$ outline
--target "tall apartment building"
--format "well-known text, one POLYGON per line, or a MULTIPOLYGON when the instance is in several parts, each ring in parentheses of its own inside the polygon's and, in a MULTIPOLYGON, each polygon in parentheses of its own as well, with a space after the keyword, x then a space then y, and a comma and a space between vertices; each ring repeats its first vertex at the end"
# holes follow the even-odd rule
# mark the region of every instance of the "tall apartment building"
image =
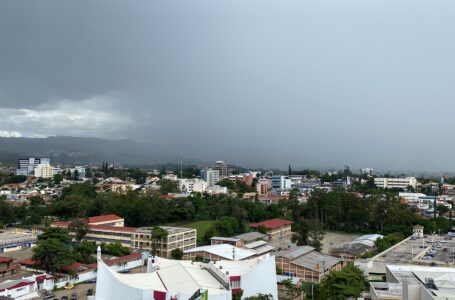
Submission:
POLYGON ((272 176, 272 187, 273 189, 284 190, 290 190, 292 187, 292 180, 287 176, 272 176))
POLYGON ((227 177, 228 172, 227 170, 227 166, 225 162, 223 161, 217 161, 213 164, 212 168, 213 170, 217 170, 219 173, 220 178, 224 178, 227 177))
POLYGON ((373 176, 374 172, 374 169, 370 168, 361 168, 360 171, 360 175, 366 175, 373 176))
POLYGON ((54 174, 54 167, 48 164, 39 164, 35 166, 34 171, 34 176, 38 178, 43 178, 45 179, 52 178, 54 174))
POLYGON ((34 173, 35 166, 36 166, 40 164, 47 165, 51 164, 49 158, 36 158, 30 157, 32 158, 24 158, 18 159, 18 167, 16 170, 16 175, 22 175, 27 176, 34 173))
POLYGON ((203 169, 201 172, 201 178, 207 182, 208 187, 212 187, 216 185, 220 180, 220 175, 218 170, 214 170, 214 169, 209 168, 207 169, 203 169))
POLYGON ((410 186, 415 189, 417 186, 417 179, 414 177, 407 177, 403 178, 375 178, 374 180, 374 184, 379 188, 390 189, 394 188, 401 189, 406 189, 410 186))

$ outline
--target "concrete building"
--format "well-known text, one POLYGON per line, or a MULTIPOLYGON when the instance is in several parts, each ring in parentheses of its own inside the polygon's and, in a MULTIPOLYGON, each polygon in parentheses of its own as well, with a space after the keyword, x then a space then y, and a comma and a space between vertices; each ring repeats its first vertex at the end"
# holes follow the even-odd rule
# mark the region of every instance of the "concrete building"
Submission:
POLYGON ((413 226, 413 236, 417 238, 423 238, 424 236, 424 227, 420 225, 417 225, 413 226))
POLYGON ((272 176, 272 179, 271 184, 273 189, 280 190, 290 190, 292 187, 292 180, 287 176, 272 176))
POLYGON ((40 164, 47 165, 51 164, 49 158, 35 158, 31 157, 33 158, 24 158, 18 159, 18 167, 16 170, 16 175, 21 175, 26 176, 30 175, 34 173, 35 166, 39 165, 40 164))
POLYGON ((231 300, 238 292, 243 291, 242 298, 264 294, 271 294, 273 299, 278 299, 274 257, 269 255, 242 261, 219 261, 215 263, 203 263, 199 262, 170 260, 157 257, 148 261, 147 273, 125 274, 120 274, 114 271, 103 262, 99 253, 98 260, 98 273, 95 300, 122 300, 127 299, 144 300, 148 299, 165 300, 209 299, 214 300, 231 300))
POLYGON ((42 178, 47 179, 52 178, 54 175, 54 167, 48 164, 39 164, 35 166, 34 171, 34 176, 38 178, 42 178))
POLYGON ((5 253, 17 251, 35 246, 37 239, 37 232, 34 230, 30 231, 21 229, 15 229, 11 230, 3 230, 0 234, 0 254, 5 253))
POLYGON ((206 261, 232 260, 236 261, 240 260, 244 260, 256 256, 256 253, 253 251, 231 245, 227 244, 217 244, 215 245, 211 245, 198 247, 184 251, 184 259, 189 260, 193 260, 197 258, 197 257, 206 261))
POLYGON ((331 270, 334 271, 341 270, 344 266, 344 265, 341 259, 318 252, 312 247, 308 246, 302 246, 300 247, 280 252, 275 254, 276 260, 276 265, 283 270, 283 275, 293 277, 301 278, 303 281, 319 283, 331 270))
POLYGON ((271 188, 272 187, 271 180, 267 179, 261 179, 263 178, 259 179, 257 184, 256 185, 256 193, 264 195, 268 193, 268 192, 271 188))
POLYGON ((218 170, 214 170, 214 169, 209 168, 207 169, 203 169, 201 172, 201 178, 207 182, 208 187, 212 187, 216 185, 220 180, 220 175, 218 170))
POLYGON ((405 265, 386 265, 386 282, 370 282, 370 292, 372 300, 455 300, 455 269, 451 268, 405 265))
POLYGON ((417 186, 417 179, 414 177, 391 178, 380 177, 382 178, 374 178, 374 183, 378 188, 389 189, 395 188, 398 189, 403 189, 405 190, 411 187, 415 189, 417 186))
MULTIPOLYGON (((97 244, 106 243, 113 243, 117 242, 128 248, 151 251, 152 247, 151 236, 153 228, 146 227, 140 228, 124 226, 124 219, 116 215, 106 215, 88 218, 89 229, 83 240, 96 242, 97 244)), ((188 228, 160 226, 168 232, 167 238, 161 242, 157 249, 157 255, 168 258, 171 257, 171 251, 178 248, 184 251, 196 247, 197 237, 197 229, 188 228)), ((59 221, 52 224, 53 227, 58 227, 67 228, 70 222, 63 222, 59 221)))
POLYGON ((419 201, 421 197, 426 197, 426 195, 422 193, 410 193, 400 192, 399 194, 399 198, 401 198, 405 200, 407 202, 421 202, 423 201, 419 201))
POLYGON ((85 178, 86 174, 86 168, 83 166, 75 166, 74 168, 70 168, 69 171, 73 177, 74 175, 75 177, 76 173, 78 178, 85 178))
POLYGON ((203 180, 197 179, 180 179, 179 182, 179 190, 183 193, 187 194, 196 193, 203 193, 207 191, 207 182, 203 180))
POLYGON ((228 171, 227 164, 223 161, 217 161, 213 164, 212 168, 213 170, 217 170, 219 173, 219 177, 222 179, 228 176, 228 171))
MULTIPOLYGON (((166 239, 159 244, 161 245, 157 248, 156 255, 161 257, 170 258, 172 250, 176 249, 180 249, 183 251, 185 251, 196 247, 197 243, 197 229, 179 227, 159 226, 168 232, 168 235, 166 239)), ((133 249, 152 250, 151 235, 153 231, 153 228, 140 228, 133 232, 131 244, 133 249)))
POLYGON ((3 277, 10 275, 13 275, 19 271, 19 267, 18 264, 14 263, 14 262, 13 258, 5 257, 0 257, 0 275, 3 277))
POLYGON ((366 175, 373 176, 374 174, 374 169, 372 168, 361 168, 360 171, 360 175, 366 175))
POLYGON ((262 228, 266 233, 270 240, 274 240, 282 238, 290 238, 292 234, 291 226, 293 223, 292 221, 281 219, 273 219, 267 220, 262 222, 250 224, 250 227, 253 229, 258 230, 262 228))

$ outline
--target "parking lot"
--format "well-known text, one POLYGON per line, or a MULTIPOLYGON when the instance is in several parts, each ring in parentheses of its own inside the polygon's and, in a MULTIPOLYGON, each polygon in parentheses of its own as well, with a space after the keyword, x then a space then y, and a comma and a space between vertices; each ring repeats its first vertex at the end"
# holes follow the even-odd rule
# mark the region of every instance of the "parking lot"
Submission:
POLYGON ((45 298, 43 292, 42 297, 33 299, 34 300, 38 300, 47 299, 52 300, 57 299, 59 300, 66 299, 70 300, 73 293, 76 293, 76 299, 79 300, 86 300, 88 299, 87 292, 90 288, 91 289, 95 292, 95 284, 90 283, 92 284, 80 284, 74 287, 73 289, 69 290, 59 290, 52 292, 54 293, 53 297, 49 298, 45 298))
POLYGON ((454 264, 455 260, 455 241, 451 237, 443 236, 435 238, 434 236, 426 239, 425 242, 428 247, 426 252, 420 257, 418 259, 428 262, 432 263, 449 265, 450 264, 454 264))

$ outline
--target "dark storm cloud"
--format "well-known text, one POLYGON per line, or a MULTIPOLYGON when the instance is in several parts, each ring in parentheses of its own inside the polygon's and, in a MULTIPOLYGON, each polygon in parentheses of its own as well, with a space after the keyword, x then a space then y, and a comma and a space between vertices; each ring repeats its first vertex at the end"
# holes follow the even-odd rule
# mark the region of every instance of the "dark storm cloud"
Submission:
POLYGON ((447 161, 454 143, 444 140, 444 132, 453 129, 455 49, 454 2, 448 1, 320 1, 196 1, 3 1, 0 5, 0 134, 17 136, 78 135, 117 138, 127 137, 157 143, 173 154, 184 150, 186 156, 209 160, 218 158, 249 165, 285 166, 289 162, 299 166, 341 166, 346 163, 379 168, 426 169, 449 169, 455 166, 447 161))

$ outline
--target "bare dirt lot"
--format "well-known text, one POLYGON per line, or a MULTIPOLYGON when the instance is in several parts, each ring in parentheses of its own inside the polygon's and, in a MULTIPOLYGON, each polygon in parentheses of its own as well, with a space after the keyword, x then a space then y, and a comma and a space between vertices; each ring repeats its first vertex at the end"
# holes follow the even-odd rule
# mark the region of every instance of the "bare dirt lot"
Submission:
POLYGON ((326 232, 326 233, 322 242, 323 243, 322 252, 326 254, 329 254, 331 249, 339 247, 344 245, 348 243, 361 236, 361 234, 351 234, 347 233, 331 232, 326 232))

